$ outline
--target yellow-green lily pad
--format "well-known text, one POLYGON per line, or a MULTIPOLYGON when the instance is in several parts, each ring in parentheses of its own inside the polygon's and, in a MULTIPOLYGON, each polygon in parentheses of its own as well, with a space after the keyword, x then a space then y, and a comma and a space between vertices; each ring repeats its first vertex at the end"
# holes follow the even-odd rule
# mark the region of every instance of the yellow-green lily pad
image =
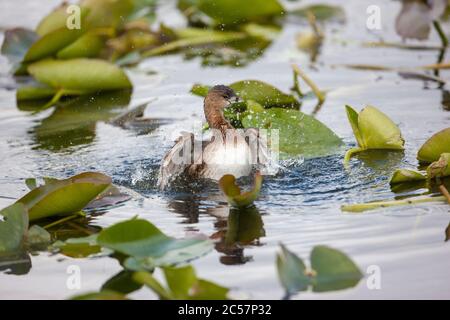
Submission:
POLYGON ((446 128, 438 132, 428 139, 419 150, 417 155, 417 159, 421 162, 426 163, 430 163, 438 160, 443 153, 450 153, 450 128, 446 128))
POLYGON ((229 204, 235 207, 242 208, 249 207, 258 198, 259 194, 262 184, 263 179, 261 174, 258 171, 255 175, 254 187, 249 191, 242 193, 240 187, 236 183, 236 178, 232 175, 226 175, 222 177, 219 181, 219 186, 220 188, 227 198, 229 204))

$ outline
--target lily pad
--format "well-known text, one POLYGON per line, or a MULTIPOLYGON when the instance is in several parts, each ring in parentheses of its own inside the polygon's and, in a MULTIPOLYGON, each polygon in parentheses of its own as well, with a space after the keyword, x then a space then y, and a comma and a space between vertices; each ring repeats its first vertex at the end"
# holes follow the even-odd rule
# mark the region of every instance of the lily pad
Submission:
POLYGON ((209 240, 195 239, 176 239, 168 236, 163 233, 149 221, 140 219, 133 219, 118 223, 101 231, 97 240, 98 244, 102 246, 129 256, 131 260, 125 263, 135 269, 141 269, 140 266, 143 265, 148 269, 164 265, 172 265, 188 261, 203 255, 212 250, 212 244, 209 240))
POLYGON ((322 123, 313 117, 296 110, 276 108, 260 112, 246 115, 242 120, 242 123, 245 128, 256 128, 269 129, 269 136, 271 130, 276 129, 279 135, 279 148, 280 152, 290 155, 301 155, 307 158, 318 157, 333 154, 337 151, 342 144, 342 140, 332 131, 322 123))
POLYGON ((285 289, 287 294, 290 295, 302 291, 306 291, 310 284, 310 278, 307 274, 307 270, 306 266, 302 260, 296 255, 290 251, 281 243, 281 252, 277 253, 276 263, 278 274, 279 279, 282 285, 285 289))
POLYGON ((112 251, 101 247, 97 242, 98 234, 94 234, 87 237, 73 238, 68 239, 64 241, 57 241, 52 244, 51 248, 66 256, 73 258, 84 258, 96 255, 107 255, 112 253, 112 251))
POLYGON ((26 209, 24 205, 20 203, 16 203, 0 211, 0 214, 3 221, 0 221, 0 254, 11 253, 16 251, 20 249, 23 245, 28 228, 28 217, 26 209))
POLYGON ((357 285, 363 276, 363 274, 354 262, 345 254, 337 250, 324 246, 317 246, 313 248, 310 258, 312 268, 316 274, 314 278, 313 291, 320 292, 339 290, 353 287, 357 285))
POLYGON ((78 58, 80 59, 60 60, 45 60, 29 65, 28 70, 36 80, 51 87, 75 92, 84 93, 106 90, 128 89, 131 88, 131 84, 125 73, 118 67, 110 63, 96 59, 88 59, 78 58))
POLYGON ((232 175, 224 175, 219 181, 219 186, 220 188, 227 198, 228 202, 233 206, 239 208, 245 208, 251 206, 258 197, 262 186, 263 179, 261 173, 257 172, 254 179, 255 179, 254 186, 250 191, 242 193, 240 187, 236 183, 236 178, 232 175))
POLYGON ((421 162, 426 163, 430 163, 438 160, 443 153, 450 153, 450 128, 446 128, 433 135, 431 138, 429 138, 419 150, 417 155, 417 159, 421 162))
POLYGON ((56 53, 57 59, 67 59, 82 58, 97 57, 100 53, 104 46, 105 42, 105 36, 99 35, 95 33, 91 32, 92 33, 87 33, 81 36, 76 40, 72 43, 56 53))
POLYGON ((56 8, 41 20, 36 28, 36 31, 41 37, 49 33, 61 28, 65 27, 67 22, 69 15, 66 11, 69 4, 65 3, 56 8))
POLYGON ((408 182, 421 181, 426 180, 427 178, 425 174, 421 172, 415 170, 407 169, 399 169, 394 172, 394 173, 390 181, 390 185, 395 184, 408 182))
POLYGON ((150 273, 144 272, 136 272, 133 277, 134 280, 145 285, 154 291, 161 299, 172 300, 226 300, 229 289, 216 284, 209 281, 197 278, 195 271, 192 266, 184 266, 186 267, 174 268, 163 268, 166 281, 168 288, 166 288, 159 283, 150 273))
POLYGON ((207 0, 197 0, 192 2, 198 9, 219 23, 224 24, 238 24, 247 21, 253 21, 281 15, 284 10, 278 0, 248 0, 244 1, 236 0, 217 0, 213 1, 207 0))
POLYGON ((65 215, 74 213, 81 210, 93 199, 111 185, 111 178, 100 173, 90 172, 86 172, 64 180, 58 180, 44 185, 34 189, 16 202, 22 203, 28 211, 30 221, 36 220, 57 215, 65 215))
POLYGON ((358 114, 351 106, 346 106, 347 115, 359 147, 351 149, 346 153, 344 162, 348 162, 354 153, 372 149, 400 150, 404 150, 404 142, 399 128, 389 117, 376 108, 371 106, 366 107, 358 114))

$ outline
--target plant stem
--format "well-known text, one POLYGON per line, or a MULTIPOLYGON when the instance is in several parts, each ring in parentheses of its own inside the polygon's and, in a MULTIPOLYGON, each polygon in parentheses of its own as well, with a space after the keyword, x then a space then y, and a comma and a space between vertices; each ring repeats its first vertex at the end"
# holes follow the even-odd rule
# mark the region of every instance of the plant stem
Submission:
POLYGON ((311 89, 318 99, 320 103, 323 103, 325 100, 325 95, 309 77, 300 69, 297 65, 293 64, 292 67, 296 75, 300 76, 311 89))
POLYGON ((440 190, 443 195, 446 199, 449 204, 450 204, 450 194, 448 190, 447 189, 444 184, 440 184, 439 187, 440 190))
POLYGON ((45 110, 49 108, 58 102, 65 93, 64 89, 59 89, 52 98, 52 99, 39 109, 39 111, 41 111, 45 110))
POLYGON ((352 148, 347 151, 344 158, 344 165, 348 165, 348 164, 350 160, 353 155, 360 152, 365 151, 365 149, 357 147, 358 148, 352 148))
POLYGON ((448 46, 449 42, 445 33, 442 29, 442 28, 439 21, 435 20, 433 21, 433 25, 439 36, 441 41, 442 45, 444 48, 448 46))
POLYGON ((400 200, 388 201, 383 201, 367 203, 347 205, 343 205, 341 208, 342 211, 355 213, 359 213, 364 211, 382 208, 390 207, 407 205, 423 203, 431 202, 444 201, 448 200, 443 196, 437 196, 435 197, 418 197, 400 200))
POLYGON ((305 96, 304 95, 301 90, 300 85, 298 78, 298 76, 294 69, 293 72, 293 87, 290 89, 297 94, 300 99, 301 99, 305 96))
POLYGON ((43 226, 44 229, 48 229, 57 225, 68 221, 73 219, 77 217, 84 216, 79 212, 77 212, 77 213, 63 218, 53 222, 47 225, 43 226))

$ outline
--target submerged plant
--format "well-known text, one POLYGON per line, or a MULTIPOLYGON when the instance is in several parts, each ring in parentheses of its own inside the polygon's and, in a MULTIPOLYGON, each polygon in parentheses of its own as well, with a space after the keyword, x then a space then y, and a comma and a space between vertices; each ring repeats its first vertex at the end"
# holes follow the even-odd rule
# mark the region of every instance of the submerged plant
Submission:
POLYGON ((366 107, 358 114, 351 106, 346 106, 347 116, 358 144, 358 148, 353 148, 347 151, 344 158, 344 164, 347 164, 352 156, 356 153, 372 149, 395 150, 404 150, 404 140, 398 127, 389 117, 376 108, 371 106, 366 107))

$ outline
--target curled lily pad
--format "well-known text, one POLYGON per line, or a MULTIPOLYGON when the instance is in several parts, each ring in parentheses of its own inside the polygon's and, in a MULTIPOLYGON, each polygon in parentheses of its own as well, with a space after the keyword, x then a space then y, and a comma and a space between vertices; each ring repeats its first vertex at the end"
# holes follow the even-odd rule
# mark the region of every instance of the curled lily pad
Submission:
POLYGON ((440 178, 448 176, 450 176, 450 153, 443 153, 439 159, 431 164, 430 165, 427 169, 427 173, 429 178, 431 179, 436 178, 440 178))
POLYGON ((376 108, 371 106, 366 107, 358 114, 351 106, 346 106, 347 115, 359 147, 351 149, 346 153, 344 163, 348 162, 353 154, 359 152, 371 149, 404 150, 404 142, 399 128, 389 117, 376 108))
POLYGON ((417 159, 421 162, 426 163, 430 163, 438 160, 443 153, 450 153, 450 128, 446 128, 438 132, 428 139, 424 144, 419 150, 417 155, 417 159))
POLYGON ((57 180, 46 184, 32 190, 27 194, 18 200, 17 203, 22 203, 28 211, 30 221, 36 220, 57 215, 65 215, 74 213, 81 210, 99 194, 111 185, 111 178, 100 173, 90 172, 86 172, 64 180, 57 180))
POLYGON ((394 173, 390 181, 390 185, 395 184, 408 182, 421 181, 426 180, 427 178, 425 174, 421 172, 415 170, 407 169, 399 169, 394 172, 394 173))
POLYGON ((299 291, 306 291, 310 286, 314 292, 322 292, 340 290, 350 288, 356 286, 363 276, 357 265, 346 255, 340 251, 323 245, 315 246, 311 252, 310 257, 310 261, 311 269, 308 270, 304 262, 298 256, 291 252, 285 247, 281 245, 282 252, 277 255, 277 268, 280 280, 288 296, 299 291))
POLYGON ((243 208, 250 206, 258 198, 260 190, 262 186, 262 181, 263 179, 261 174, 258 171, 255 175, 254 187, 250 191, 242 193, 240 187, 236 185, 236 178, 232 175, 225 175, 219 180, 219 184, 220 188, 227 198, 228 202, 234 207, 243 208))
POLYGON ((126 89, 131 88, 131 84, 127 76, 121 69, 114 65, 105 61, 94 59, 88 59, 78 58, 80 59, 61 60, 44 60, 30 65, 28 69, 35 79, 42 83, 54 88, 81 93, 93 92, 103 90, 109 90, 126 89))
POLYGON ((0 221, 0 254, 11 253, 20 249, 23 245, 28 228, 28 215, 26 209, 24 205, 20 203, 16 203, 0 211, 0 215, 3 220, 4 221, 0 221))
POLYGON ((342 145, 342 140, 326 126, 318 120, 313 117, 296 110, 273 108, 262 112, 250 113, 243 117, 242 123, 245 128, 257 128, 268 129, 268 135, 272 134, 272 130, 278 130, 279 140, 279 151, 283 154, 290 156, 295 155, 301 155, 306 158, 310 158, 334 154, 342 145))
POLYGON ((155 292, 161 299, 168 300, 226 300, 229 289, 216 284, 209 281, 197 278, 194 268, 191 266, 184 266, 186 267, 174 268, 165 268, 163 269, 166 281, 168 287, 166 288, 148 272, 138 272, 134 273, 133 278, 136 282, 143 284, 155 292))
POLYGON ((209 240, 197 239, 175 239, 164 234, 155 226, 147 220, 137 219, 133 219, 118 223, 101 231, 96 242, 102 246, 124 254, 130 256, 129 260, 124 263, 136 270, 151 269, 157 266, 168 265, 172 265, 188 261, 203 255, 212 250, 212 244, 209 240))

